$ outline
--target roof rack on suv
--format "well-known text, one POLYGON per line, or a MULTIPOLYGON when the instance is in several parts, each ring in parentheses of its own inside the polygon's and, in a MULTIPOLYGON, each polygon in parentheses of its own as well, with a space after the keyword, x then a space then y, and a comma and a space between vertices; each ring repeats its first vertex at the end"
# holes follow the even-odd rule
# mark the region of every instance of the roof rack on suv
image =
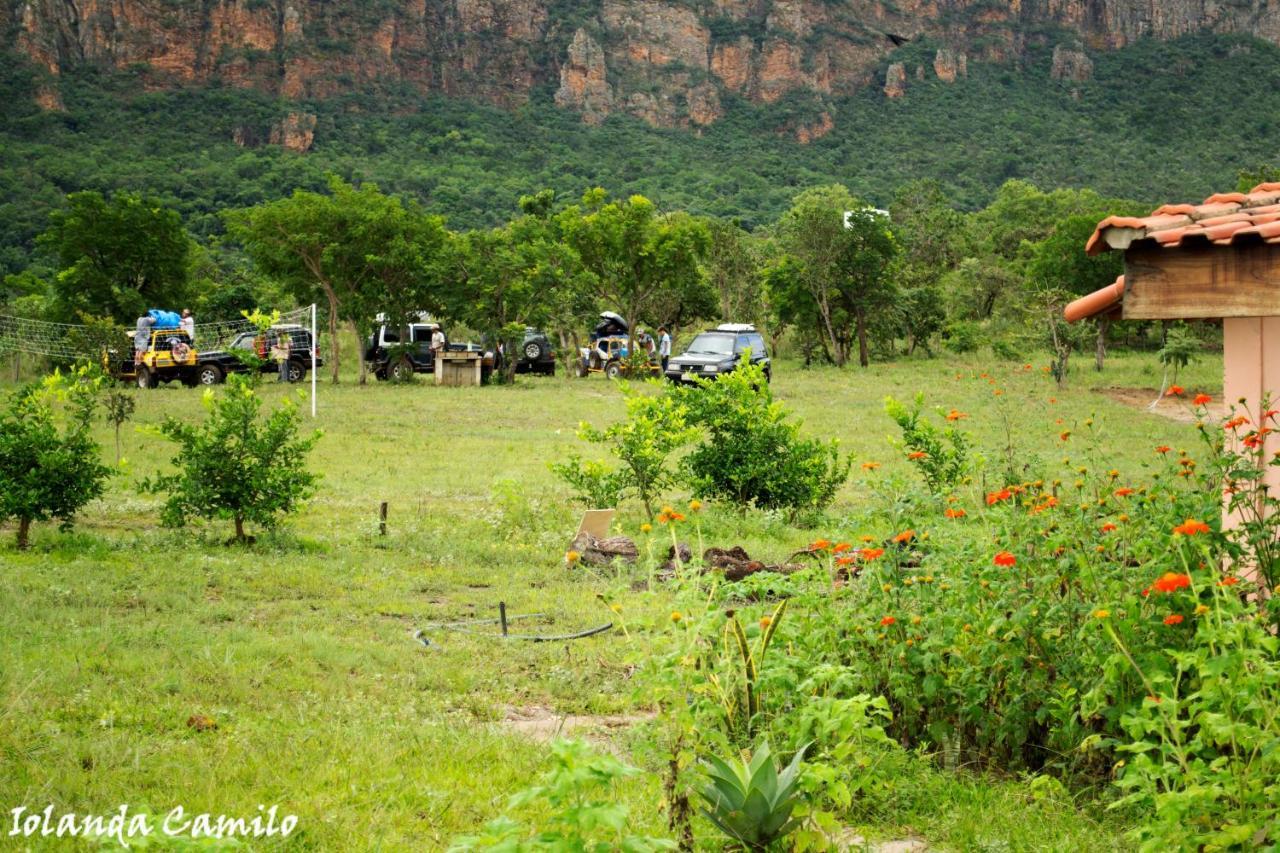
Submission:
POLYGON ((754 325, 749 323, 725 323, 717 326, 713 331, 738 333, 745 332, 753 332, 757 330, 754 325))

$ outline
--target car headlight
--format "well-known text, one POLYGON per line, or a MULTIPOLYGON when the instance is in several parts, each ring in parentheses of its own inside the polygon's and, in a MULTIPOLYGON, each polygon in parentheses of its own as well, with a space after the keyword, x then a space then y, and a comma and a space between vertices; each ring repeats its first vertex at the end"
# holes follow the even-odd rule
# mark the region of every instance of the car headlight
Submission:
POLYGON ((703 367, 703 373, 716 373, 719 369, 719 365, 710 364, 703 367))

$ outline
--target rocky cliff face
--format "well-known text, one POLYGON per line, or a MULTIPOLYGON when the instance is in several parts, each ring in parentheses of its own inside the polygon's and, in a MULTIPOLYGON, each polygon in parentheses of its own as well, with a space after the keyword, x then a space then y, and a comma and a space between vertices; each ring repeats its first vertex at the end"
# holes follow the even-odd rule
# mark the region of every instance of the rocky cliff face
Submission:
MULTIPOLYGON (((1260 0, 1031 0, 643 0, 0 0, 0 31, 8 34, 9 45, 47 72, 36 97, 47 109, 59 109, 58 77, 82 62, 115 69, 142 68, 144 85, 157 88, 208 83, 259 88, 295 100, 320 99, 349 90, 395 84, 435 93, 476 97, 506 106, 519 105, 540 85, 553 90, 556 104, 598 124, 614 113, 632 114, 658 126, 698 128, 718 120, 729 95, 769 104, 801 93, 817 104, 808 120, 780 128, 807 142, 833 129, 822 101, 877 83, 889 97, 909 97, 909 76, 963 85, 969 60, 1013 62, 1027 45, 1028 33, 1058 30, 1053 76, 1074 82, 1089 77, 1089 52, 1118 48, 1142 36, 1169 38, 1197 30, 1248 33, 1280 44, 1280 3, 1260 0), (890 66, 886 56, 904 44, 921 40, 938 47, 932 65, 890 66)), ((296 112, 271 133, 282 144, 304 149, 311 144, 314 120, 296 112)))

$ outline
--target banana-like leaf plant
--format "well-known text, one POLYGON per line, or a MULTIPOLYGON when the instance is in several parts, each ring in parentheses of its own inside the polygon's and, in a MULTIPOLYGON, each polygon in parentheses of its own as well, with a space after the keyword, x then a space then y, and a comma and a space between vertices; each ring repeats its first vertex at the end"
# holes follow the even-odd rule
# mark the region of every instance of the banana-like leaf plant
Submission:
POLYGON ((797 788, 807 744, 798 751, 786 768, 779 774, 768 744, 764 741, 755 751, 749 760, 736 760, 730 763, 716 756, 707 756, 703 762, 708 784, 698 792, 708 805, 702 812, 727 836, 752 851, 762 851, 775 841, 784 837, 800 823, 790 816, 800 801, 797 788))

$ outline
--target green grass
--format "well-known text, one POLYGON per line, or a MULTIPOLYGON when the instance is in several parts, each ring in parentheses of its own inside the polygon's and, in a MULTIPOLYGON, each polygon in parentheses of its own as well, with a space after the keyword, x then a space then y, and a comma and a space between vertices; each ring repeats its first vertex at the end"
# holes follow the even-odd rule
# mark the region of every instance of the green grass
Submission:
MULTIPOLYGON (((663 593, 634 592, 621 580, 564 568, 563 555, 578 514, 546 466, 575 447, 578 420, 606 423, 624 410, 618 391, 603 379, 530 379, 508 388, 462 389, 321 384, 318 425, 325 433, 312 458, 324 478, 317 498, 283 531, 246 548, 226 547, 227 526, 175 532, 157 527, 159 497, 139 493, 138 479, 165 466, 173 449, 148 429, 166 414, 199 417, 199 392, 174 387, 138 394, 138 414, 123 438, 129 468, 67 535, 39 525, 31 552, 13 551, 11 525, 0 534, 0 806, 90 812, 173 808, 252 816, 260 802, 300 817, 291 847, 306 849, 438 849, 500 813, 507 798, 541 772, 547 747, 501 723, 510 707, 544 706, 565 714, 644 711, 649 701, 630 674, 670 609, 663 593), (430 648, 412 641, 412 631, 432 621, 494 616, 499 599, 515 613, 549 612, 556 632, 599 623, 610 616, 595 596, 602 591, 622 603, 632 640, 615 633, 571 644, 506 643, 466 633, 430 632, 430 648), (198 733, 185 724, 192 713, 214 717, 218 730, 198 733), (390 502, 389 535, 377 535, 377 506, 390 502)), ((867 508, 873 477, 894 481, 912 475, 892 446, 882 397, 926 391, 928 404, 960 409, 986 460, 985 478, 996 480, 1009 434, 1018 460, 1061 456, 1059 432, 1095 415, 1107 464, 1134 474, 1150 461, 1154 444, 1193 445, 1191 426, 1124 407, 1091 389, 1107 385, 1157 388, 1161 372, 1151 356, 1119 355, 1101 375, 1079 363, 1070 389, 1057 390, 1038 367, 946 358, 839 371, 779 365, 774 388, 814 434, 837 437, 856 460, 884 462, 872 475, 858 468, 820 527, 799 529, 777 518, 707 509, 704 530, 708 544, 736 544, 773 560, 816 537, 890 533, 867 508)), ((865 816, 870 836, 920 835, 941 848, 1115 850, 1124 824, 1084 797, 1077 806, 1032 798, 1021 780, 943 774, 916 762, 865 816)), ((622 794, 638 831, 661 832, 659 777, 650 772, 626 785, 622 794)), ((1222 361, 1214 356, 1195 364, 1179 382, 1193 390, 1218 391, 1222 361)), ((642 726, 615 739, 622 753, 641 763, 642 726)), ((639 509, 627 505, 618 518, 622 531, 638 536, 639 509)), ((268 384, 262 393, 273 402, 286 391, 268 384)))

